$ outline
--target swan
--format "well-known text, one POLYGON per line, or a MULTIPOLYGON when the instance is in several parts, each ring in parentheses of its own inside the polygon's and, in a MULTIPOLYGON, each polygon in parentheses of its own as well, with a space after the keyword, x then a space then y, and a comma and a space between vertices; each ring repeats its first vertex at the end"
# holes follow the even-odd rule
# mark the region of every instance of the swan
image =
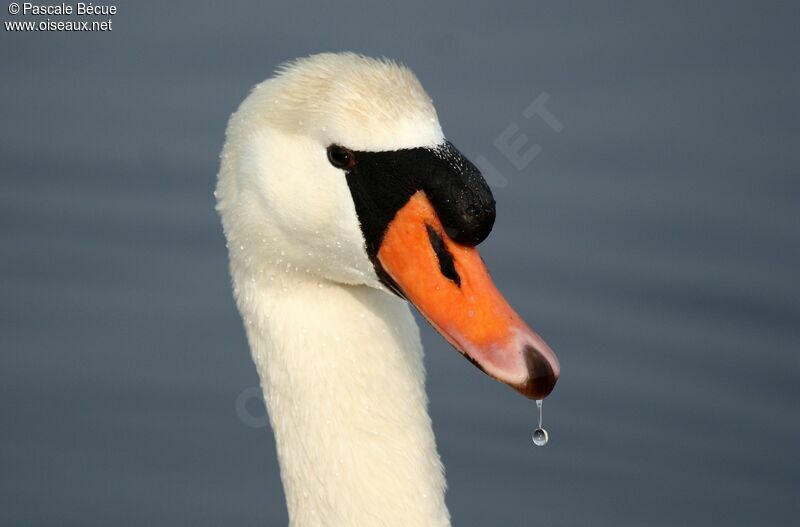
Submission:
POLYGON ((272 427, 291 526, 447 526, 451 521, 444 497, 446 484, 427 409, 423 355, 418 329, 408 304, 412 304, 450 344, 487 374, 532 399, 542 399, 552 391, 560 371, 558 360, 546 343, 523 322, 495 288, 475 247, 489 234, 495 219, 495 201, 479 170, 445 139, 431 100, 413 73, 404 65, 350 53, 325 53, 288 62, 271 78, 256 86, 229 119, 215 193, 227 243, 234 298, 242 318, 272 427))

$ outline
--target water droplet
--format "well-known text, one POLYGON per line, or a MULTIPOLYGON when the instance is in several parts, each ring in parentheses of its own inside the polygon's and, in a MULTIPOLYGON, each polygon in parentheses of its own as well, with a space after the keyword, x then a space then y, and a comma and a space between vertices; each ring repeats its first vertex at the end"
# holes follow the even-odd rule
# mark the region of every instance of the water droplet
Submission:
POLYGON ((547 443, 549 438, 546 430, 542 428, 538 428, 533 432, 532 439, 533 443, 537 446, 545 446, 547 443))
POLYGON ((549 439, 548 433, 542 426, 543 404, 543 400, 536 400, 536 404, 538 409, 538 425, 537 429, 533 431, 532 438, 533 443, 537 446, 542 446, 546 445, 549 439))

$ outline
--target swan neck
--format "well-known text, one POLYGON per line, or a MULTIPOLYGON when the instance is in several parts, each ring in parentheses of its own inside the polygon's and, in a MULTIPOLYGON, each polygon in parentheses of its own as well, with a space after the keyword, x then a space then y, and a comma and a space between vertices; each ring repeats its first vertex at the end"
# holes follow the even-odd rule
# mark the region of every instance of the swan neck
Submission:
POLYGON ((427 400, 424 388, 425 375, 418 329, 406 303, 386 292, 364 286, 350 286, 318 280, 309 275, 284 273, 280 276, 234 277, 238 304, 244 320, 273 430, 291 526, 450 526, 449 514, 444 501, 445 481, 427 409, 427 400))

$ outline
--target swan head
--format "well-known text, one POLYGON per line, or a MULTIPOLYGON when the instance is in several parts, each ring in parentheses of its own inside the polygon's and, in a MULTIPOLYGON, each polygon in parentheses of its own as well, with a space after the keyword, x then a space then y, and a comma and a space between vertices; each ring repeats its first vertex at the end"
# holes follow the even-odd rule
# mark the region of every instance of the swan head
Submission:
POLYGON ((255 278, 275 270, 313 274, 317 278, 341 284, 371 286, 408 299, 448 341, 483 371, 531 398, 541 399, 552 391, 560 371, 558 360, 545 342, 524 323, 495 288, 475 247, 489 234, 495 219, 495 201, 479 170, 445 139, 431 99, 409 68, 391 62, 347 53, 316 55, 285 64, 274 77, 256 86, 229 120, 216 194, 227 240, 234 277, 255 278))

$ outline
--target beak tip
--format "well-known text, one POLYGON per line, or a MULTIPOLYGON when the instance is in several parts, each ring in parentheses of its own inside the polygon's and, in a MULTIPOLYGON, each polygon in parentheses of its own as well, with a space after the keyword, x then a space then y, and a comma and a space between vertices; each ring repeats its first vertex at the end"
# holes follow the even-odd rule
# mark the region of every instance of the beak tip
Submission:
POLYGON ((551 393, 555 386, 560 374, 560 365, 551 350, 545 345, 546 350, 541 351, 531 345, 526 345, 524 349, 523 354, 528 371, 528 377, 524 383, 515 387, 522 394, 531 399, 543 399, 551 393))

